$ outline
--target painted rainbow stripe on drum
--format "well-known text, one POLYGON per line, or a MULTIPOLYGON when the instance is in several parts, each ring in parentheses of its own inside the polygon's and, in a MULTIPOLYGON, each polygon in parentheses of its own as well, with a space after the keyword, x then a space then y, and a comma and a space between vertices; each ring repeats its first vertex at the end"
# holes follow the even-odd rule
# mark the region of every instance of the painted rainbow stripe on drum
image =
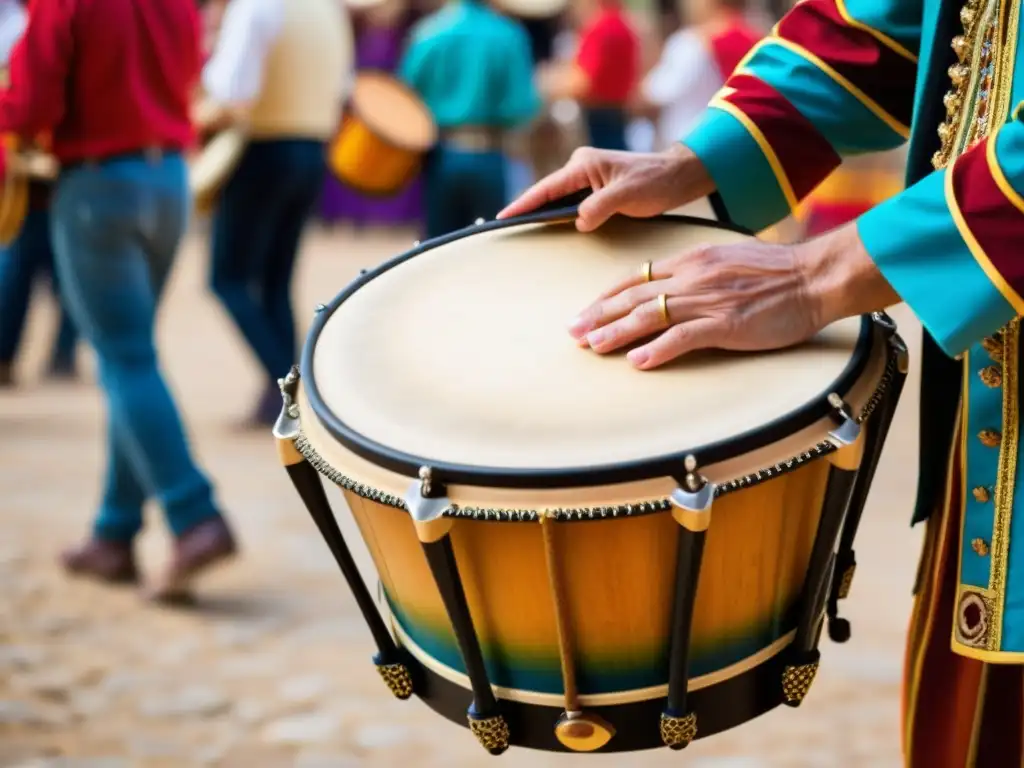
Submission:
MULTIPOLYGON (((786 635, 794 626, 794 606, 800 594, 820 514, 829 466, 822 460, 762 484, 718 499, 708 531, 694 612, 691 677, 715 672, 752 656, 786 635)), ((666 684, 679 525, 668 512, 552 525, 573 635, 580 694, 613 694, 666 684)), ((452 544, 475 627, 494 686, 544 694, 559 694, 562 690, 555 612, 539 522, 504 523, 459 519, 452 528, 452 544)), ((347 501, 376 565, 396 623, 419 649, 450 670, 464 671, 453 632, 409 514, 346 492, 347 501)))

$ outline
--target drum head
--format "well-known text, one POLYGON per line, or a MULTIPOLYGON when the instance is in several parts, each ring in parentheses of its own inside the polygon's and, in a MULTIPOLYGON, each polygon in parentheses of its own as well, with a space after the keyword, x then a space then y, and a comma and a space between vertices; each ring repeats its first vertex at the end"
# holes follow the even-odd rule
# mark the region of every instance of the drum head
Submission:
POLYGON ((437 141, 437 128, 429 111, 416 94, 404 84, 384 72, 365 72, 357 76, 352 97, 353 110, 375 134, 384 140, 399 147, 420 151, 428 150, 437 141))
POLYGON ((427 250, 369 274, 321 315, 322 327, 315 326, 303 362, 303 378, 316 414, 331 433, 366 459, 415 476, 416 462, 434 467, 503 468, 535 477, 656 461, 702 447, 732 443, 735 456, 759 429, 762 446, 803 426, 784 422, 812 402, 820 403, 815 419, 828 415, 827 393, 845 393, 855 380, 870 347, 869 322, 856 318, 833 325, 802 346, 763 354, 744 354, 710 351, 692 354, 658 370, 639 372, 620 353, 603 356, 578 347, 566 329, 576 313, 646 260, 676 255, 698 245, 734 243, 749 237, 717 223, 682 217, 663 217, 653 220, 616 219, 592 234, 579 234, 570 223, 485 226, 427 245, 427 250))

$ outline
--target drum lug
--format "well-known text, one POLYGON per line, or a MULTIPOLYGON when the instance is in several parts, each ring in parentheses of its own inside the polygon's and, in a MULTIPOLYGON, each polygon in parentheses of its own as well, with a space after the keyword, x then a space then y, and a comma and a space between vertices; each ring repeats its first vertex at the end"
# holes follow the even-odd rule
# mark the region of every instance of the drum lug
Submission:
POLYGON ((829 441, 838 449, 853 445, 859 439, 861 432, 861 426, 851 414, 848 406, 838 394, 832 392, 828 397, 829 403, 836 410, 832 417, 838 425, 828 433, 829 441))
POLYGON ((895 321, 884 311, 872 312, 871 316, 872 320, 885 332, 887 336, 892 336, 896 333, 897 327, 895 321))
POLYGON ((423 544, 437 541, 446 535, 452 526, 452 519, 443 514, 452 506, 444 491, 444 486, 435 480, 431 467, 424 466, 419 469, 419 479, 411 484, 405 496, 405 501, 415 525, 418 537, 423 544))
POLYGON ((686 472, 680 482, 680 486, 671 492, 670 501, 676 509, 673 514, 679 523, 692 530, 706 530, 710 519, 710 512, 716 495, 717 485, 709 481, 697 471, 697 461, 693 455, 687 455, 684 465, 686 472))
POLYGON ((278 384, 282 397, 282 409, 272 429, 273 436, 279 440, 293 440, 298 436, 300 427, 298 406, 296 402, 296 397, 300 376, 298 366, 293 365, 286 376, 278 380, 278 384))

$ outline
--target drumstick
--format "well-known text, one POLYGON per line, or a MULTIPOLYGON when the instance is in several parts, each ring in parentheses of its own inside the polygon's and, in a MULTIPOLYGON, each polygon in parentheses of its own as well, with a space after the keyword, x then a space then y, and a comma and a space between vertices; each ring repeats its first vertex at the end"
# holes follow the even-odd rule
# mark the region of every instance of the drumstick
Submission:
POLYGON ((615 734, 614 728, 598 716, 581 711, 576 675, 575 656, 575 644, 569 610, 569 600, 566 590, 555 535, 556 520, 542 513, 540 519, 544 544, 546 565, 555 612, 555 619, 564 692, 565 714, 555 726, 555 735, 563 745, 575 751, 593 751, 605 745, 615 734))

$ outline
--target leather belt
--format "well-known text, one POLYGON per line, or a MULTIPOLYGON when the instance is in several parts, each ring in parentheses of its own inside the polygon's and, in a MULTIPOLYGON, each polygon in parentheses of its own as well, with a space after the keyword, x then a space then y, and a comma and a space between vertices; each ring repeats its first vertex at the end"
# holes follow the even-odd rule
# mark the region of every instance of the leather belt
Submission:
POLYGON ((478 152, 499 151, 503 149, 505 137, 504 131, 498 128, 473 126, 458 126, 460 127, 442 129, 440 138, 443 142, 463 151, 478 152))
POLYGON ((154 165, 160 163, 167 155, 181 151, 176 148, 152 145, 133 150, 104 156, 89 156, 65 164, 63 169, 71 169, 82 166, 96 167, 103 164, 120 160, 144 160, 154 165))

